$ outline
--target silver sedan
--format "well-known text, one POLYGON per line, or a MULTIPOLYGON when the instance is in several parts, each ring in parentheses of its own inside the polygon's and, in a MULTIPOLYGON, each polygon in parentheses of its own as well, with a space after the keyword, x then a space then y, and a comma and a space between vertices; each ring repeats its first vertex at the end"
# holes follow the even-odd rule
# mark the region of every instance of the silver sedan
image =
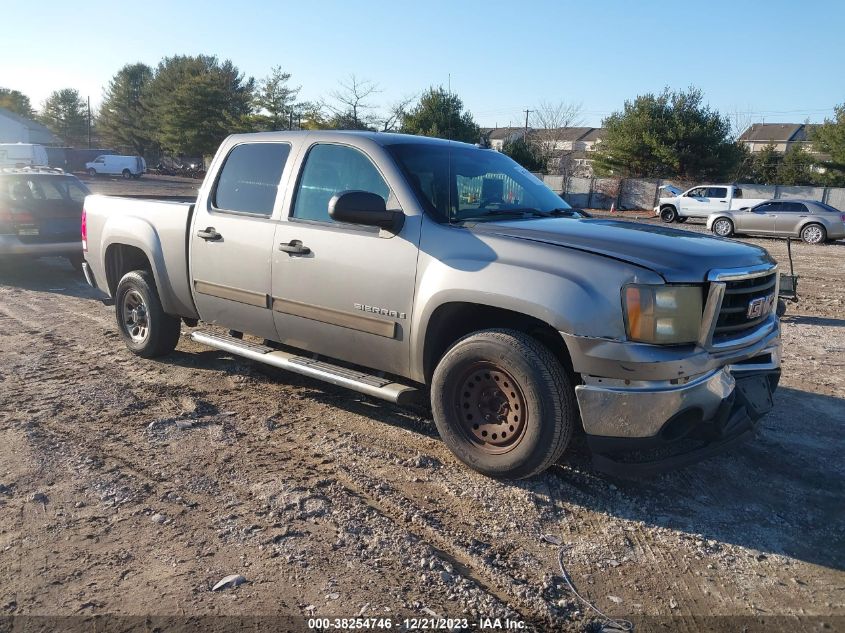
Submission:
POLYGON ((744 210, 716 212, 707 217, 707 227, 718 236, 727 237, 738 234, 785 237, 799 237, 807 243, 816 244, 827 241, 845 238, 845 213, 827 204, 811 200, 770 200, 744 210))

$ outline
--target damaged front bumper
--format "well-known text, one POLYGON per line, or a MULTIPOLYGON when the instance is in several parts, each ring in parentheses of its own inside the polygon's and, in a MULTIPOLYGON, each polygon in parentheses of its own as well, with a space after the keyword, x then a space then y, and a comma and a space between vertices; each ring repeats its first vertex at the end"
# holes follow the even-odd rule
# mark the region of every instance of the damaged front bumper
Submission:
MULTIPOLYGON (((678 359, 652 359, 647 371, 638 372, 660 377, 647 380, 635 380, 619 377, 608 378, 582 373, 585 384, 575 387, 583 425, 596 468, 617 475, 649 475, 687 465, 723 451, 752 435, 759 419, 772 408, 772 397, 780 378, 780 333, 775 331, 750 349, 734 351, 730 359, 720 358, 721 365, 693 375, 676 374, 677 378, 665 378, 667 368, 677 367, 678 359)), ((622 363, 628 370, 633 368, 630 363, 622 363)))

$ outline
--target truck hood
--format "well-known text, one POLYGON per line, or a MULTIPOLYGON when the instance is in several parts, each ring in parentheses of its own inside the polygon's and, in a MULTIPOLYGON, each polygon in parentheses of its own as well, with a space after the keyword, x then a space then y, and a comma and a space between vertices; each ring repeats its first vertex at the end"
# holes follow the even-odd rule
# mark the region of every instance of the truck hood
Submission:
POLYGON ((526 220, 477 223, 466 228, 477 234, 490 234, 560 246, 593 253, 627 262, 653 271, 661 275, 667 282, 686 283, 705 281, 709 270, 719 268, 742 268, 775 262, 764 248, 725 239, 659 226, 622 221, 598 219, 545 218, 526 220))
POLYGON ((672 196, 677 196, 684 192, 683 191, 671 185, 662 185, 657 189, 667 192, 672 196))

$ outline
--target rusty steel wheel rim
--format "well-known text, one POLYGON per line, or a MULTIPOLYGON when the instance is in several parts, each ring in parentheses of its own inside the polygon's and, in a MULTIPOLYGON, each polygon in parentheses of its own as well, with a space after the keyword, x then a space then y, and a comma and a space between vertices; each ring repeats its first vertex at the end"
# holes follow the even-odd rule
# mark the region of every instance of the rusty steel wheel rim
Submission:
POLYGON ((528 414, 523 390, 510 373, 492 363, 486 362, 478 362, 472 364, 457 382, 454 401, 460 429, 468 440, 487 453, 496 454, 505 453, 519 444, 526 428, 528 414))

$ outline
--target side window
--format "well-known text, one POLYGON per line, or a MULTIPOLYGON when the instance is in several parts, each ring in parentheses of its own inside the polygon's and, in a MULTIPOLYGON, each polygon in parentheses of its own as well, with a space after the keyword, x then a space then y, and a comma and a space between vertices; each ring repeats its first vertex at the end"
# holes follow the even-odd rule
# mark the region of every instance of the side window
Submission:
POLYGON ((787 203, 781 203, 780 212, 800 213, 807 213, 807 210, 804 204, 799 203, 789 202, 787 203))
POLYGON ((269 216, 272 212, 282 173, 290 151, 290 145, 281 143, 246 143, 235 146, 226 158, 217 181, 213 197, 213 206, 218 210, 240 212, 269 216))
POLYGON ((350 190, 359 190, 375 193, 387 201, 390 191, 388 186, 375 166, 367 156, 359 150, 347 146, 328 144, 316 144, 309 150, 296 192, 292 217, 297 218, 325 222, 331 222, 328 212, 328 204, 332 197, 339 192, 350 190))
POLYGON ((706 197, 706 188, 695 188, 697 189, 690 190, 688 194, 688 197, 706 197))
POLYGON ((708 197, 713 198, 727 198, 727 189, 723 187, 712 187, 708 189, 708 197))
POLYGON ((735 186, 734 191, 734 197, 735 199, 739 199, 743 197, 743 193, 741 189, 735 186))
POLYGON ((11 182, 10 190, 9 191, 11 200, 20 203, 32 201, 34 196, 26 178, 10 178, 11 182))

